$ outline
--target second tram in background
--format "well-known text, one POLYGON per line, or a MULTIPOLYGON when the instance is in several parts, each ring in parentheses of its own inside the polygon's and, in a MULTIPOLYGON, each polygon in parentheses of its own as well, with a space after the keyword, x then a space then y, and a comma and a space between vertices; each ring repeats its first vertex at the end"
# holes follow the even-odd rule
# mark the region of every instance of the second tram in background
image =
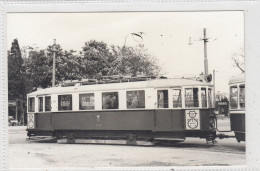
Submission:
POLYGON ((234 131, 235 135, 236 138, 238 142, 243 141, 245 141, 245 79, 244 75, 239 75, 241 76, 232 77, 229 82, 230 92, 230 115, 231 131, 234 131))

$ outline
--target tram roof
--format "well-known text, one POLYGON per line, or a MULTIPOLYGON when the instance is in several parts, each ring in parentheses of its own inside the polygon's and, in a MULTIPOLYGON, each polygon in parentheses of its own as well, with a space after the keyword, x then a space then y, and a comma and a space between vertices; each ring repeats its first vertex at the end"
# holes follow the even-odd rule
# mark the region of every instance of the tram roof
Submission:
POLYGON ((229 80, 229 84, 231 84, 244 83, 245 81, 245 75, 243 74, 239 75, 237 75, 230 78, 229 80))
POLYGON ((128 90, 134 90, 150 88, 170 88, 186 86, 212 86, 212 84, 204 82, 188 79, 171 79, 167 78, 169 79, 157 79, 144 81, 130 82, 115 83, 105 84, 80 85, 79 85, 64 87, 58 86, 60 87, 54 87, 42 89, 36 91, 28 94, 29 96, 51 94, 58 94, 71 93, 82 92, 107 91, 128 90))

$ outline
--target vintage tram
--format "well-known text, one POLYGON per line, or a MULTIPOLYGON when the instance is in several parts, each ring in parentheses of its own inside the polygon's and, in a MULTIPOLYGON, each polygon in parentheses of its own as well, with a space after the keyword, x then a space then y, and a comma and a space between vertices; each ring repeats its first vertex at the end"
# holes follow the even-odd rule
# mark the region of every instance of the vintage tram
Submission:
POLYGON ((28 119, 27 134, 29 137, 38 136, 51 136, 60 139, 65 139, 69 142, 75 142, 75 139, 97 139, 126 140, 126 142, 134 143, 139 140, 143 140, 152 142, 179 139, 183 140, 187 137, 195 137, 204 138, 208 141, 214 142, 216 137, 215 120, 213 100, 213 85, 204 81, 199 81, 192 79, 173 79, 165 78, 155 79, 144 77, 137 77, 133 78, 124 78, 113 80, 90 80, 72 81, 60 86, 38 90, 27 95, 28 103, 28 119))
POLYGON ((230 92, 230 115, 231 131, 234 131, 235 135, 236 138, 238 142, 243 141, 245 141, 245 79, 244 75, 240 75, 238 76, 232 77, 229 82, 230 92))

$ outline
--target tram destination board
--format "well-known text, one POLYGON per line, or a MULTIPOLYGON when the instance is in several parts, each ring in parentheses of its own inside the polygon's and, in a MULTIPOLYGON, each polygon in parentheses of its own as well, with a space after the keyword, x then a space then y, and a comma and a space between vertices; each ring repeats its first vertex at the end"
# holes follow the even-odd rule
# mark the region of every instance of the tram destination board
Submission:
POLYGON ((202 166, 208 169, 217 166, 221 169, 230 168, 238 168, 242 165, 246 165, 246 110, 244 63, 244 11, 203 11, 199 12, 97 12, 65 13, 55 12, 7 13, 8 94, 9 136, 8 169, 61 168, 85 169, 98 168, 119 169, 123 167, 150 167, 154 169, 163 169, 188 166, 195 169, 202 166))

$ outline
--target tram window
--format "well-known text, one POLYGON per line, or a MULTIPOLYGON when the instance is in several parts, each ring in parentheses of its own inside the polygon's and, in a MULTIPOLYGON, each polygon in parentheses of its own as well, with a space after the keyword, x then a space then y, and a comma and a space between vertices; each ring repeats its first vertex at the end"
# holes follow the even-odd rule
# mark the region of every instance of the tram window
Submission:
POLYGON ((157 94, 158 100, 158 108, 168 108, 168 90, 158 90, 157 94))
POLYGON ((58 98, 58 110, 72 110, 72 95, 59 95, 58 98))
POLYGON ((201 95, 202 107, 207 107, 207 103, 206 92, 206 88, 201 88, 201 95))
POLYGON ((45 111, 51 111, 51 96, 46 96, 45 99, 45 111))
POLYGON ((29 99, 28 103, 29 101, 28 108, 28 112, 35 112, 35 99, 36 98, 33 97, 29 98, 29 99))
POLYGON ((90 93, 88 94, 80 94, 79 97, 79 109, 82 110, 94 110, 94 93, 90 93))
POLYGON ((212 89, 208 89, 208 97, 209 107, 213 107, 212 102, 212 89))
POLYGON ((145 108, 145 92, 144 90, 141 90, 137 91, 127 91, 126 96, 127 94, 127 107, 128 109, 141 108, 145 108))
POLYGON ((119 104, 118 101, 118 92, 108 92, 106 93, 102 93, 102 109, 118 109, 119 104))
POLYGON ((186 88, 185 91, 185 107, 199 107, 198 92, 198 88, 186 88))
POLYGON ((239 88, 240 88, 239 101, 240 107, 244 108, 245 106, 245 85, 240 85, 239 88))
POLYGON ((43 97, 39 97, 38 100, 39 112, 43 112, 43 97))
POLYGON ((237 86, 233 86, 231 87, 230 88, 230 107, 233 109, 238 107, 238 90, 237 86))
POLYGON ((182 100, 181 89, 173 89, 173 108, 181 108, 182 106, 182 100))

